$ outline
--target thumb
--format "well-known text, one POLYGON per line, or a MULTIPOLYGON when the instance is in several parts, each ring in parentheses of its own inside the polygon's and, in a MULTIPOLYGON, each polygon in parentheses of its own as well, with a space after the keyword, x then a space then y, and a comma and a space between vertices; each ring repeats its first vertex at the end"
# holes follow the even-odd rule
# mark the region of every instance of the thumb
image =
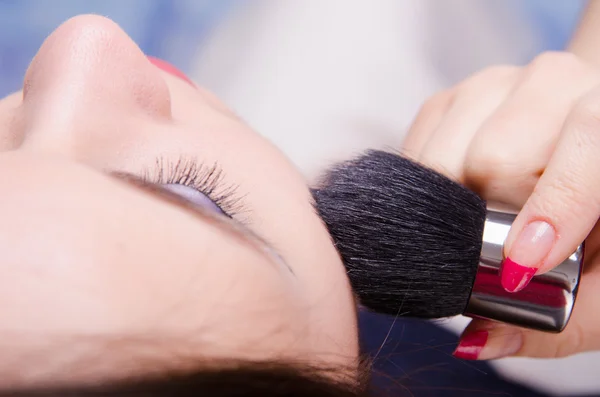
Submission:
POLYGON ((581 291, 571 319, 566 328, 560 333, 550 333, 520 328, 506 324, 482 320, 473 320, 463 333, 459 344, 454 353, 456 358, 475 360, 487 360, 505 357, 514 356, 541 358, 559 358, 586 351, 600 350, 600 317, 596 315, 597 309, 597 292, 600 287, 600 272, 583 278, 581 291))
POLYGON ((524 288, 535 274, 545 272, 558 265, 572 254, 588 235, 600 217, 600 178, 597 174, 600 170, 600 90, 597 88, 580 101, 572 110, 565 123, 554 153, 530 197, 514 221, 505 243, 501 280, 503 287, 510 292, 515 292, 524 288))

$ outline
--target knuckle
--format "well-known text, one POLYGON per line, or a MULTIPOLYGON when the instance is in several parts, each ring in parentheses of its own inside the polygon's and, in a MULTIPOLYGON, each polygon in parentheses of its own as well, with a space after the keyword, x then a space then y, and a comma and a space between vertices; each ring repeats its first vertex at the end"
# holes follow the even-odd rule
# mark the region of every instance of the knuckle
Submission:
POLYGON ((579 72, 583 69, 587 70, 588 66, 575 55, 568 52, 549 51, 541 54, 534 58, 528 67, 528 71, 533 74, 554 72, 558 71, 562 74, 565 73, 570 74, 579 72))
POLYGON ((486 78, 484 79, 494 81, 500 79, 510 78, 516 75, 520 71, 519 67, 512 65, 496 65, 484 69, 477 77, 486 78))
POLYGON ((491 140, 485 140, 484 144, 479 144, 469 150, 466 160, 467 167, 466 171, 471 179, 493 181, 491 180, 507 179, 514 178, 523 173, 523 168, 514 167, 514 153, 510 148, 503 145, 494 144, 491 140))
POLYGON ((515 81, 517 76, 520 71, 520 68, 512 65, 499 65, 489 67, 475 74, 457 86, 457 96, 478 98, 484 93, 488 92, 496 87, 504 86, 515 81))
POLYGON ((430 110, 436 109, 442 107, 446 107, 451 100, 453 95, 452 91, 448 90, 445 90, 435 94, 425 101, 424 106, 423 104, 423 109, 430 110))
POLYGON ((418 118, 425 117, 442 112, 447 109, 451 102, 453 97, 453 92, 449 90, 445 90, 435 94, 427 99, 422 105, 418 112, 418 118))
POLYGON ((506 132, 520 129, 513 116, 506 112, 498 112, 486 121, 471 144, 466 157, 466 161, 473 176, 493 180, 522 179, 524 175, 529 175, 538 169, 538 164, 533 161, 530 148, 525 145, 517 145, 517 136, 506 132))
POLYGON ((501 79, 513 76, 520 71, 519 67, 512 65, 496 65, 485 68, 481 71, 473 76, 472 80, 489 80, 493 81, 497 79, 501 79))

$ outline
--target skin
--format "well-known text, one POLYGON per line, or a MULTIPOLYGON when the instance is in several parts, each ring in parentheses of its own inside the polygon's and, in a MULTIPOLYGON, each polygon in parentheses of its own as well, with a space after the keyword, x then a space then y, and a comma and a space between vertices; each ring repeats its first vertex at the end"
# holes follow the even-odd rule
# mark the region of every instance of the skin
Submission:
POLYGON ((600 169, 600 72, 593 64, 572 53, 544 53, 524 67, 500 66, 481 71, 455 86, 432 97, 422 108, 407 136, 403 148, 407 155, 435 168, 469 187, 493 204, 520 211, 505 244, 504 253, 510 252, 521 228, 529 222, 543 220, 553 225, 557 235, 551 251, 536 267, 543 273, 561 262, 586 238, 586 248, 584 271, 576 303, 570 322, 561 334, 551 334, 478 320, 473 321, 465 331, 457 355, 462 358, 489 359, 510 356, 521 356, 555 358, 600 348, 600 318, 597 314, 600 285, 600 227, 597 223, 600 216, 600 184, 595 170, 600 169))
POLYGON ((474 321, 466 330, 461 341, 478 341, 477 346, 469 346, 462 352, 471 358, 486 359, 510 356, 559 357, 600 349, 600 322, 596 314, 600 284, 600 225, 600 186, 595 170, 599 168, 600 130, 600 53, 597 49, 597 38, 600 31, 600 2, 590 0, 568 47, 568 52, 543 54, 524 68, 503 67, 485 71, 432 99, 421 115, 406 143, 406 148, 427 161, 432 161, 431 150, 454 134, 458 134, 454 146, 459 149, 456 156, 442 155, 438 161, 438 166, 446 163, 453 174, 491 200, 505 203, 520 211, 504 246, 505 255, 512 255, 514 251, 529 262, 535 272, 543 273, 556 266, 585 239, 586 257, 577 302, 569 325, 560 335, 551 335, 489 322, 474 321), (520 234, 526 223, 545 221, 556 231, 545 257, 540 257, 530 245, 520 246, 520 234), (458 132, 456 121, 460 118, 472 121, 463 132, 458 132), (431 116, 427 127, 422 120, 431 116))
POLYGON ((23 90, 0 101, 0 220, 0 374, 0 388, 106 380, 169 370, 185 370, 220 360, 287 360, 353 368, 358 360, 356 305, 343 266, 320 219, 314 213, 306 183, 282 153, 246 125, 212 95, 154 66, 118 25, 100 16, 80 16, 66 22, 49 36, 27 70, 23 90), (172 164, 183 158, 206 164, 220 163, 226 185, 236 186, 245 208, 230 219, 137 179, 142 176, 156 177, 157 158, 172 164))
POLYGON ((577 27, 573 33, 568 48, 569 52, 576 54, 588 62, 600 67, 600 52, 597 51, 597 38, 600 33, 600 3, 596 1, 588 1, 580 21, 577 27))

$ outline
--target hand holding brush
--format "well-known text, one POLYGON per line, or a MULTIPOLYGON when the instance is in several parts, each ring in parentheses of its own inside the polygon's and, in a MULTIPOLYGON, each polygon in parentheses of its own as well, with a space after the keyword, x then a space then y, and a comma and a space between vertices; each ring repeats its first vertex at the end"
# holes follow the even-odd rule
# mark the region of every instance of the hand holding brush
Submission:
POLYGON ((490 359, 508 356, 557 357, 600 348, 600 227, 596 225, 600 215, 600 72, 569 53, 544 54, 525 67, 498 67, 486 70, 427 101, 413 123, 401 154, 373 151, 332 168, 314 192, 317 207, 339 250, 360 301, 370 309, 394 315, 435 318, 464 313, 476 318, 465 331, 454 355, 467 359, 490 359), (509 218, 490 209, 491 205, 514 210, 518 215, 509 218), (492 241, 494 232, 502 234, 499 244, 492 241), (585 239, 585 258, 582 277, 580 273, 585 239), (578 299, 571 316, 575 295, 578 299))
POLYGON ((422 163, 429 164, 473 190, 488 201, 520 209, 503 246, 501 284, 510 294, 524 290, 534 275, 543 275, 567 259, 586 240, 584 269, 573 314, 563 333, 552 334, 504 325, 496 322, 473 321, 465 331, 456 353, 459 357, 486 359, 512 355, 540 357, 559 357, 583 351, 600 349, 600 262, 600 228, 597 224, 600 214, 600 71, 568 53, 551 53, 542 55, 524 68, 497 68, 484 71, 434 99, 424 107, 411 129, 404 146, 405 152, 422 163))

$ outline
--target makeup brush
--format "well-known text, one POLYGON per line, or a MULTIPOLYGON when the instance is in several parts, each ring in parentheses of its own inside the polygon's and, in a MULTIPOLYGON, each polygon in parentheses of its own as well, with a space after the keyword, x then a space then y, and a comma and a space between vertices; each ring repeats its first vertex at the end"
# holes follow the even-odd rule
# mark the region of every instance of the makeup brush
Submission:
POLYGON ((568 322, 577 293, 583 258, 583 244, 564 262, 552 271, 535 277, 525 289, 516 293, 506 292, 501 285, 499 271, 502 258, 502 247, 516 214, 488 209, 485 202, 477 194, 442 174, 397 154, 370 149, 358 158, 332 166, 312 192, 317 210, 323 220, 346 267, 350 281, 362 305, 374 311, 391 315, 436 319, 462 314, 550 332, 561 332, 568 322))

